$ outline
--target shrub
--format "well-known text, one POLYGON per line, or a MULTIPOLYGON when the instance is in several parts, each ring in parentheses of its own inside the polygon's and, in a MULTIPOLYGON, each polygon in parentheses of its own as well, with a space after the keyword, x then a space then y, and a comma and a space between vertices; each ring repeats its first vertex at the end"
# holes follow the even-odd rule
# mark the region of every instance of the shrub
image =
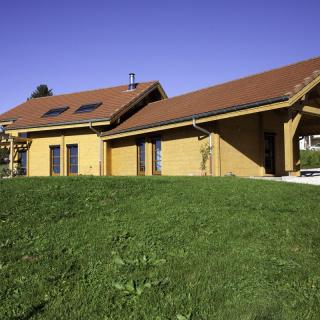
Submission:
POLYGON ((202 170, 206 170, 206 166, 208 158, 209 158, 210 152, 210 147, 208 142, 207 142, 203 144, 200 149, 200 153, 202 158, 201 157, 200 169, 202 170))
POLYGON ((320 167, 320 153, 319 151, 301 150, 300 155, 301 164, 301 168, 313 168, 320 167))

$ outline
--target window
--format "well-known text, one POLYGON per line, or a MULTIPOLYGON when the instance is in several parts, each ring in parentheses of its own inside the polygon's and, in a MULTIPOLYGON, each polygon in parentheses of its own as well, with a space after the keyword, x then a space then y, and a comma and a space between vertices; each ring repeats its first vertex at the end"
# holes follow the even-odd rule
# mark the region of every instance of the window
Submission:
POLYGON ((77 109, 74 113, 83 113, 90 112, 94 110, 99 107, 102 103, 101 102, 99 103, 95 103, 83 105, 77 109))
POLYGON ((138 171, 138 175, 145 175, 145 139, 139 139, 137 142, 137 157, 138 171))
POLYGON ((23 151, 19 151, 18 156, 18 162, 20 167, 19 168, 20 172, 18 173, 21 175, 26 175, 27 173, 27 151, 25 150, 23 151))
POLYGON ((275 134, 270 133, 266 133, 264 134, 265 152, 265 173, 268 174, 275 174, 275 134))
POLYGON ((50 175, 53 176, 59 176, 60 174, 60 161, 61 163, 60 156, 60 146, 51 146, 50 149, 50 175))
MULTIPOLYGON (((18 153, 19 174, 20 175, 27 175, 27 151, 26 147, 22 147, 18 153)), ((18 136, 22 138, 27 138, 28 136, 28 134, 24 132, 20 133, 18 133, 18 136)))
POLYGON ((60 115, 62 113, 68 109, 70 108, 68 107, 58 107, 60 108, 55 108, 51 109, 44 114, 43 115, 42 117, 52 117, 60 115))
POLYGON ((153 170, 153 175, 161 175, 162 164, 161 161, 162 160, 161 155, 161 139, 159 138, 154 138, 152 141, 152 150, 153 158, 152 156, 153 170))
POLYGON ((79 174, 78 173, 78 145, 67 145, 67 153, 68 175, 70 176, 79 174))
POLYGON ((23 138, 27 138, 28 137, 28 133, 18 133, 18 136, 23 138))

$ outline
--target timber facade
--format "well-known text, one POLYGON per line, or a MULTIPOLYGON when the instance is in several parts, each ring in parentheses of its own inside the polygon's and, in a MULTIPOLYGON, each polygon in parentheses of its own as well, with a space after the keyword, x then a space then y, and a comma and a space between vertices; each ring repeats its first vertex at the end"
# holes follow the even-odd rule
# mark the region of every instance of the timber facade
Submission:
POLYGON ((4 128, 1 138, 0 147, 10 149, 10 168, 14 170, 15 165, 23 163, 27 176, 108 175, 120 176, 183 175, 195 176, 200 175, 272 176, 300 175, 299 138, 320 133, 320 58, 312 59, 226 83, 171 98, 167 97, 159 82, 136 84, 132 78, 128 87, 123 86, 67 95, 49 97, 30 100, 0 116, 0 123, 4 128), (199 150, 206 150, 206 160, 203 164, 203 154, 199 150), (86 112, 77 112, 80 108, 86 112), (50 116, 50 110, 55 115, 50 116), (44 116, 48 111, 49 116, 44 116))

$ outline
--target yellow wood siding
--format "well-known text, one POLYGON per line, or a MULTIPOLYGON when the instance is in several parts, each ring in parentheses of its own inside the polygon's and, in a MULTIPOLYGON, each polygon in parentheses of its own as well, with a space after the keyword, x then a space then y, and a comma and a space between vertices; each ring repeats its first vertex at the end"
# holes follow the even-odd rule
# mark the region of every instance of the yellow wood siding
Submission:
POLYGON ((59 175, 67 175, 66 144, 78 144, 78 174, 85 175, 99 175, 99 139, 96 134, 92 133, 88 130, 75 129, 67 132, 48 132, 30 133, 30 137, 32 138, 32 143, 29 152, 29 176, 50 176, 50 154, 49 149, 50 145, 60 145, 61 163, 60 162, 61 174, 59 175))
POLYGON ((238 119, 234 118, 227 119, 219 123, 221 164, 221 174, 224 175, 230 172, 238 176, 257 176, 260 172, 260 163, 261 159, 259 151, 260 136, 259 135, 259 119, 257 114, 254 115, 244 116, 238 119))
POLYGON ((111 156, 108 158, 111 158, 111 175, 117 175, 115 176, 124 175, 130 176, 137 175, 137 149, 135 139, 131 137, 126 139, 113 141, 111 144, 111 156))
MULTIPOLYGON (((204 123, 200 125, 211 132, 214 148, 213 153, 213 174, 222 176, 230 172, 238 176, 258 176, 265 175, 264 164, 264 132, 275 134, 275 163, 276 175, 285 175, 284 160, 284 124, 286 111, 278 110, 272 110, 258 114, 251 114, 234 118, 230 118, 208 123, 204 123)), ((154 136, 161 136, 162 158, 162 175, 202 175, 200 168, 201 159, 200 148, 207 142, 209 138, 191 126, 185 127, 179 127, 138 136, 132 136, 106 141, 103 148, 103 175, 114 175, 133 176, 137 175, 137 152, 136 139, 140 137, 146 138, 146 175, 152 175, 152 146, 151 141, 154 136)), ((28 156, 29 176, 50 176, 50 154, 49 149, 50 145, 61 145, 61 175, 67 175, 66 144, 78 144, 79 175, 99 175, 99 138, 88 129, 76 128, 72 130, 62 130, 28 133, 32 141, 28 156)), ((298 139, 296 135, 293 142, 294 150, 293 157, 296 171, 299 164, 298 139)), ((209 175, 209 161, 205 172, 209 175)))
MULTIPOLYGON (((201 175, 200 165, 201 161, 200 147, 208 142, 208 137, 191 127, 183 127, 185 128, 171 130, 167 131, 162 134, 162 175, 201 175)), ((207 162, 207 174, 209 171, 209 165, 207 162)))
MULTIPOLYGON (((238 176, 260 176, 265 174, 264 165, 264 133, 274 133, 276 137, 275 142, 275 161, 276 175, 284 175, 284 155, 283 118, 283 113, 276 111, 268 111, 262 115, 256 114, 221 120, 217 123, 212 122, 201 126, 212 132, 214 147, 220 146, 220 154, 215 154, 218 150, 213 149, 213 173, 224 175, 230 172, 238 176)), ((201 157, 200 150, 201 146, 207 142, 208 138, 191 126, 161 131, 162 151, 162 175, 201 175, 200 167, 201 157)), ((112 175, 137 175, 137 150, 135 141, 138 136, 118 139, 111 141, 111 171, 112 175)), ((147 139, 146 152, 146 175, 152 175, 152 162, 151 145, 150 141, 154 133, 143 136, 147 139)), ((206 174, 209 174, 209 163, 207 162, 206 174)))

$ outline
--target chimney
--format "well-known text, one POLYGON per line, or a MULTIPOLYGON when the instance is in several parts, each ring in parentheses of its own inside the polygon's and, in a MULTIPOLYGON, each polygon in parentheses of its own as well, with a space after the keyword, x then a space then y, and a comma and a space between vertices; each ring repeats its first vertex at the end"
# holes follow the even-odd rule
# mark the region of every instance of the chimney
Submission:
POLYGON ((136 87, 135 78, 135 74, 133 73, 129 73, 129 81, 128 90, 134 90, 136 87))

